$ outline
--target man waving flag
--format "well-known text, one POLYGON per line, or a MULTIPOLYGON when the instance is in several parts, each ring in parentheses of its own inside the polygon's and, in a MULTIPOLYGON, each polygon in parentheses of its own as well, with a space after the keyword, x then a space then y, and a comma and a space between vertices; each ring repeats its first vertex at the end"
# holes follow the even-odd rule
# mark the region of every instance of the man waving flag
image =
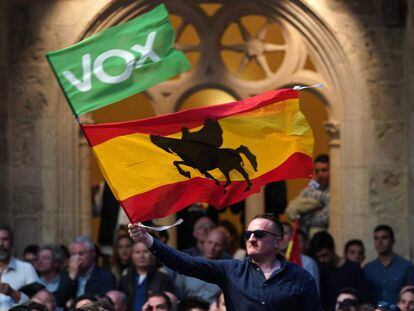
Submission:
POLYGON ((86 136, 97 158, 101 169, 114 194, 124 208, 131 222, 143 221, 169 215, 195 202, 206 202, 218 208, 233 204, 260 190, 262 186, 270 182, 294 178, 310 178, 312 171, 313 136, 309 125, 299 109, 298 92, 290 89, 271 91, 236 102, 193 109, 142 120, 109 124, 81 125, 86 136))

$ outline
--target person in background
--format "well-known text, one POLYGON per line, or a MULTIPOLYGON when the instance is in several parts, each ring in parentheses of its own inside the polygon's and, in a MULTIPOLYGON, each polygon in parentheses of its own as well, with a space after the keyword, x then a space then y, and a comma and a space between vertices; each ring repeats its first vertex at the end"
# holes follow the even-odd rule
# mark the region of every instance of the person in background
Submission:
MULTIPOLYGON (((299 245, 299 247, 301 251, 301 260, 303 269, 309 272, 313 277, 315 281, 317 286, 318 292, 320 291, 320 283, 319 270, 317 264, 313 259, 308 256, 303 254, 301 247, 301 245, 299 245)), ((286 254, 291 237, 293 228, 291 224, 287 222, 282 222, 284 230, 284 235, 283 240, 281 246, 281 251, 283 255, 287 255, 286 254)), ((301 242, 302 246, 303 248, 303 242, 302 244, 301 242)))
POLYGON ((56 302, 55 298, 52 293, 51 293, 45 289, 43 290, 41 290, 34 295, 30 300, 41 304, 45 306, 46 307, 48 311, 55 311, 57 306, 56 307, 56 302))
POLYGON ((183 252, 188 254, 192 256, 202 256, 203 252, 203 245, 205 241, 210 230, 214 228, 215 224, 211 218, 205 215, 203 216, 202 216, 195 222, 193 230, 193 236, 196 240, 196 246, 191 247, 187 249, 183 250, 183 252))
MULTIPOLYGON (((218 286, 193 277, 186 276, 179 273, 176 277, 174 282, 177 289, 178 295, 180 299, 197 298, 212 303, 217 295, 221 291, 218 286)), ((227 236, 224 231, 218 228, 215 228, 209 232, 204 245, 204 249, 203 258, 211 260, 222 259, 227 245, 227 236)))
POLYGON ((23 259, 24 261, 32 264, 35 268, 36 270, 36 263, 38 259, 39 245, 33 244, 29 244, 31 245, 26 246, 23 251, 23 259))
POLYGON ((111 260, 111 271, 115 276, 118 282, 126 269, 131 265, 131 253, 133 242, 129 235, 122 235, 117 238, 114 248, 114 251, 111 260))
POLYGON ((393 249, 395 241, 394 233, 391 227, 387 225, 379 225, 374 230, 374 240, 375 248, 378 254, 378 258, 366 264, 364 268, 364 272, 372 287, 373 293, 373 298, 377 301, 385 301, 391 304, 396 304, 399 299, 399 293, 402 288, 407 285, 414 285, 414 267, 412 263, 395 253, 393 249))
POLYGON ((128 303, 128 310, 140 311, 142 307, 150 294, 156 292, 165 291, 169 291, 173 292, 173 285, 169 277, 165 274, 157 270, 155 266, 155 259, 151 253, 142 242, 134 242, 132 249, 131 257, 133 265, 129 267, 125 275, 121 277, 119 284, 119 290, 126 294, 128 303))
POLYGON ((342 288, 349 287, 356 289, 360 296, 362 301, 365 302, 368 300, 368 294, 367 283, 362 270, 356 263, 349 261, 337 255, 333 238, 329 233, 323 231, 316 233, 310 242, 309 253, 318 263, 320 267, 320 289, 322 304, 326 311, 331 311, 335 310, 336 299, 342 288))
POLYGON ((94 297, 96 296, 88 295, 81 295, 75 299, 74 304, 75 309, 78 309, 87 304, 97 301, 98 300, 94 297))
POLYGON ((0 311, 8 310, 13 306, 23 303, 29 299, 26 295, 19 291, 20 288, 31 283, 38 281, 38 277, 34 268, 31 264, 19 260, 12 256, 13 238, 13 232, 9 226, 0 224, 0 304, 0 311))
POLYGON ((290 202, 286 210, 286 212, 292 220, 296 219, 299 214, 301 216, 300 227, 307 235, 312 236, 319 231, 327 231, 329 224, 329 212, 328 208, 329 202, 329 187, 330 173, 329 156, 324 154, 323 154, 316 157, 314 161, 314 174, 313 178, 314 182, 309 184, 309 186, 302 191, 299 196, 290 202))
POLYGON ((158 292, 148 295, 148 299, 145 303, 142 308, 142 311, 172 311, 172 303, 168 295, 167 295, 163 292, 158 292))
POLYGON ((335 310, 337 311, 343 309, 343 303, 346 301, 353 301, 354 303, 352 304, 348 303, 348 305, 352 305, 356 307, 358 306, 359 302, 358 293, 355 289, 347 287, 340 290, 338 297, 337 295, 335 310), (342 303, 342 308, 341 306, 342 303))
POLYGON ((178 311, 208 311, 209 309, 209 303, 198 298, 188 298, 186 299, 181 301, 178 305, 178 311))
POLYGON ((59 246, 49 245, 40 247, 38 257, 37 268, 41 285, 42 283, 48 292, 52 293, 56 301, 57 307, 64 307, 67 301, 73 297, 76 289, 76 283, 68 276, 67 272, 63 271, 61 273, 61 264, 62 260, 59 246))
POLYGON ((398 308, 402 311, 414 311, 414 286, 406 286, 400 291, 399 300, 398 305, 397 303, 398 308))
POLYGON ((246 257, 246 250, 242 249, 240 246, 240 235, 237 230, 237 229, 234 224, 229 221, 225 220, 221 220, 217 225, 217 229, 221 229, 225 231, 227 238, 228 242, 227 243, 228 246, 225 252, 229 254, 231 258, 242 260, 246 257))
POLYGON ((113 290, 106 293, 106 294, 112 302, 116 311, 126 311, 128 310, 127 299, 126 295, 122 292, 115 290, 113 290))
POLYGON ((69 247, 71 254, 68 271, 69 271, 69 277, 76 282, 76 297, 83 295, 103 295, 110 290, 115 289, 116 283, 115 275, 99 267, 96 263, 96 253, 94 244, 88 236, 77 236, 72 242, 69 247))
POLYGON ((364 245, 362 241, 357 239, 352 239, 354 240, 350 240, 345 244, 344 251, 344 257, 348 260, 357 263, 361 268, 365 258, 365 250, 364 245))

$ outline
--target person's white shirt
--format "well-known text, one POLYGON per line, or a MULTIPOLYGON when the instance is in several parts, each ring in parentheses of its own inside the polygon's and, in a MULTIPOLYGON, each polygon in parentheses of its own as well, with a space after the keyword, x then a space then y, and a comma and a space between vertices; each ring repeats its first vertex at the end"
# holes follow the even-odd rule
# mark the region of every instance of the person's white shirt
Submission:
MULTIPOLYGON (((35 270, 31 264, 18 260, 12 256, 8 265, 4 269, 1 274, 0 283, 6 283, 10 285, 14 290, 18 290, 22 287, 31 283, 40 281, 38 277, 35 270)), ((25 294, 21 293, 20 301, 16 302, 9 296, 0 293, 0 311, 4 311, 9 310, 12 306, 23 303, 29 299, 25 294)))

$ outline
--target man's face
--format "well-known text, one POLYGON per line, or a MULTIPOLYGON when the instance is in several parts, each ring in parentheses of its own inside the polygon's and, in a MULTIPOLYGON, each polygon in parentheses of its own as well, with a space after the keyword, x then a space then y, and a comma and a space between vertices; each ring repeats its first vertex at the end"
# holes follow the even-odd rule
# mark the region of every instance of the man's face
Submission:
POLYGON ((404 292, 401 296, 401 297, 399 301, 398 306, 401 311, 414 311, 414 294, 410 292, 404 292))
POLYGON ((52 271, 56 271, 57 273, 57 264, 54 260, 52 251, 48 249, 44 249, 40 251, 38 255, 38 259, 36 265, 36 269, 39 273, 41 275, 45 273, 48 273, 52 271))
POLYGON ((163 310, 168 311, 169 309, 166 302, 164 297, 160 296, 152 296, 154 297, 150 297, 147 302, 144 311, 148 311, 163 310))
POLYGON ((202 218, 198 219, 194 226, 193 233, 194 238, 198 241, 203 243, 206 239, 209 232, 215 225, 213 221, 210 218, 206 217, 200 217, 202 218))
POLYGON ((316 162, 314 165, 314 178, 320 185, 323 188, 327 187, 329 184, 329 165, 328 163, 320 162, 316 162))
POLYGON ((152 265, 153 263, 153 257, 151 253, 143 243, 135 243, 132 248, 131 258, 135 267, 148 270, 152 265))
POLYGON ((325 266, 330 267, 334 266, 334 264, 335 254, 333 250, 329 250, 329 249, 324 248, 315 253, 315 257, 320 264, 325 266))
POLYGON ((210 231, 204 244, 203 247, 204 252, 203 253, 205 258, 212 259, 216 259, 221 258, 224 251, 225 251, 226 239, 224 232, 217 230, 213 230, 211 231, 210 231))
POLYGON ((394 242, 391 237, 388 231, 381 231, 383 230, 375 232, 374 235, 374 240, 375 248, 379 255, 387 255, 391 253, 392 251, 394 242))
POLYGON ((81 272, 85 272, 91 268, 93 266, 95 258, 95 255, 93 249, 92 251, 88 250, 88 248, 86 244, 82 243, 72 243, 70 247, 70 252, 72 256, 79 256, 80 259, 80 263, 79 268, 81 272))
MULTIPOLYGON (((246 242, 246 249, 248 254, 252 259, 259 258, 264 258, 272 256, 275 256, 275 252, 279 249, 282 239, 281 237, 277 237, 271 234, 267 234, 262 238, 256 238, 253 233, 246 242)), ((250 222, 248 227, 248 231, 262 230, 267 231, 276 235, 280 235, 276 230, 274 223, 270 220, 261 218, 256 218, 250 222)))
POLYGON ((9 259, 11 254, 11 248, 12 244, 11 242, 11 238, 7 230, 0 230, 0 261, 4 261, 9 259))
POLYGON ((364 261, 365 257, 364 249, 359 245, 355 244, 348 247, 347 253, 345 255, 346 259, 347 259, 356 263, 360 265, 360 267, 363 261, 364 261))

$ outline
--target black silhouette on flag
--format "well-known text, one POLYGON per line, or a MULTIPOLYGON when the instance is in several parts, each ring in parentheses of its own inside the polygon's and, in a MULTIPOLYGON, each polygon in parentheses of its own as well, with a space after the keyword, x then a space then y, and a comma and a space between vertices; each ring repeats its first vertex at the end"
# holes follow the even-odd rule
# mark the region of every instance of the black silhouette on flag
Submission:
POLYGON ((177 155, 183 161, 174 161, 173 163, 180 174, 188 178, 191 178, 190 172, 183 169, 180 165, 188 166, 198 170, 202 175, 215 181, 216 185, 220 185, 219 181, 208 172, 217 168, 224 174, 226 181, 223 187, 225 188, 231 184, 230 172, 234 170, 238 171, 248 183, 245 191, 249 191, 252 184, 249 178, 249 175, 243 167, 244 163, 240 154, 244 154, 249 161, 254 170, 257 171, 257 163, 256 156, 246 147, 242 145, 235 149, 225 148, 220 148, 223 143, 222 135, 223 131, 218 121, 208 119, 200 130, 195 132, 191 132, 185 127, 182 128, 182 138, 180 139, 165 137, 158 135, 150 135, 151 142, 165 151, 177 155))

